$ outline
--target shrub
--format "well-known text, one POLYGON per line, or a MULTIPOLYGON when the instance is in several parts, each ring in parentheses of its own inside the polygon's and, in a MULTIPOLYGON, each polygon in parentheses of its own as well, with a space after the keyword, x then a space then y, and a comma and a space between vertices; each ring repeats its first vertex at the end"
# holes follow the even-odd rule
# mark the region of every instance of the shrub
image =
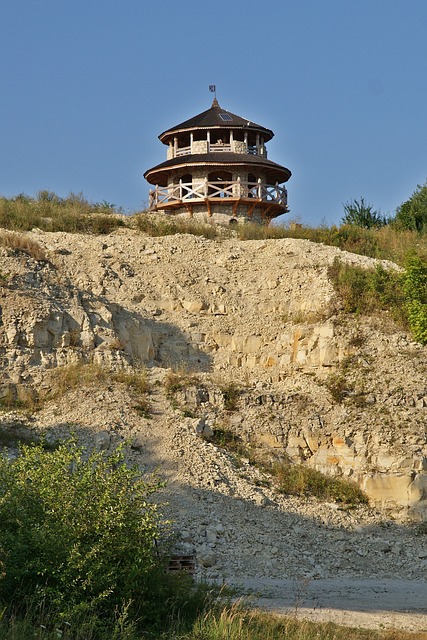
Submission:
POLYGON ((372 205, 366 203, 363 197, 361 197, 359 202, 356 198, 344 204, 344 215, 341 222, 346 225, 356 225, 356 226, 368 229, 374 228, 378 228, 386 224, 386 219, 378 211, 374 210, 372 205))
POLYGON ((304 465, 280 463, 273 468, 273 472, 281 492, 294 495, 312 495, 323 500, 331 500, 351 506, 368 503, 368 498, 360 488, 354 483, 344 478, 327 476, 316 470, 304 465))
POLYGON ((161 562, 157 556, 155 544, 161 537, 161 518, 150 496, 161 487, 159 482, 142 480, 139 469, 126 467, 122 448, 107 457, 104 453, 93 453, 86 457, 74 441, 70 441, 47 453, 41 445, 23 446, 19 457, 13 461, 0 456, 0 512, 3 573, 0 580, 0 602, 7 607, 24 608, 28 602, 54 612, 63 620, 75 620, 90 614, 111 627, 115 612, 127 605, 140 617, 149 616, 152 605, 153 582, 157 581, 161 562))
POLYGON ((394 223, 398 229, 413 230, 420 232, 424 232, 427 228, 427 183, 423 185, 417 185, 416 189, 410 198, 397 208, 394 223))
POLYGON ((346 379, 345 375, 338 373, 333 373, 328 376, 325 381, 325 385, 329 391, 332 397, 335 402, 340 403, 354 390, 354 385, 346 379))
POLYGON ((406 303, 409 325, 415 340, 423 344, 427 344, 427 260, 423 259, 418 256, 411 256, 407 261, 404 279, 404 289, 406 296, 406 303))
POLYGON ((384 311, 389 311, 394 321, 403 328, 407 328, 407 316, 405 306, 405 295, 402 274, 394 270, 386 270, 382 265, 378 265, 373 269, 366 269, 341 262, 337 257, 328 271, 328 274, 339 296, 345 312, 349 313, 372 314, 384 311))

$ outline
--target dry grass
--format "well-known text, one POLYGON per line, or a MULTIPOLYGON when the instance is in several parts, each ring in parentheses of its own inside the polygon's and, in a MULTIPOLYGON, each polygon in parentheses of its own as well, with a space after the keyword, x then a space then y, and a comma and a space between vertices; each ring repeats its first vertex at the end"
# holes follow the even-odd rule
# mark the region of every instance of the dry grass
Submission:
POLYGON ((118 227, 125 226, 126 222, 125 216, 119 215, 121 210, 108 203, 90 203, 80 194, 71 194, 66 198, 62 198, 49 191, 40 191, 36 197, 31 197, 21 194, 12 198, 0 197, 0 227, 16 231, 28 231, 34 228, 39 228, 46 231, 64 231, 74 233, 85 233, 104 234, 109 233, 118 227))
POLYGON ((427 254, 427 235, 418 233, 414 231, 400 231, 391 225, 387 225, 377 229, 367 229, 352 225, 308 227, 304 226, 269 226, 250 224, 238 225, 236 229, 237 237, 241 240, 266 239, 281 239, 285 238, 304 239, 314 242, 334 246, 347 251, 376 258, 391 260, 403 266, 408 254, 413 253, 423 256, 427 254))
POLYGON ((185 388, 191 386, 193 386, 198 383, 198 377, 184 366, 177 366, 179 367, 171 368, 168 370, 164 379, 164 384, 167 394, 172 395, 185 388))
POLYGON ((183 640, 323 640, 427 640, 427 634, 423 632, 414 634, 401 631, 381 631, 359 628, 342 627, 330 622, 315 622, 299 619, 295 616, 278 616, 273 614, 250 610, 246 610, 236 605, 219 610, 210 610, 196 621, 191 632, 181 635, 169 635, 168 638, 179 638, 183 640))
POLYGON ((242 458, 249 460, 250 464, 262 471, 269 483, 276 487, 277 491, 288 495, 309 496, 315 497, 321 501, 333 501, 351 507, 361 504, 368 504, 368 499, 365 493, 359 488, 357 484, 345 478, 328 476, 305 465, 295 464, 287 462, 270 462, 257 450, 230 429, 214 429, 214 434, 209 441, 228 451, 236 457, 236 463, 242 458))
POLYGON ((189 219, 177 219, 166 215, 160 216, 143 212, 134 217, 137 229, 144 234, 154 237, 166 236, 180 234, 187 234, 204 237, 210 239, 217 239, 227 235, 227 230, 215 224, 204 223, 189 219))
POLYGON ((49 259, 45 250, 42 246, 25 234, 6 231, 0 231, 0 245, 10 250, 21 252, 31 257, 37 261, 48 261, 49 259))
POLYGON ((51 378, 52 382, 50 391, 47 395, 46 399, 55 399, 60 398, 70 391, 78 388, 96 385, 105 385, 109 379, 110 375, 107 369, 99 365, 89 363, 77 362, 77 363, 62 367, 55 368, 52 372, 51 378))
POLYGON ((100 365, 91 363, 77 362, 77 363, 54 369, 51 376, 51 386, 42 401, 55 400, 59 399, 64 396, 67 392, 85 387, 90 387, 94 386, 97 388, 104 387, 112 383, 120 383, 131 389, 137 402, 135 409, 140 413, 146 416, 149 414, 149 405, 146 397, 150 389, 147 370, 141 369, 130 371, 122 370, 113 372, 100 365))

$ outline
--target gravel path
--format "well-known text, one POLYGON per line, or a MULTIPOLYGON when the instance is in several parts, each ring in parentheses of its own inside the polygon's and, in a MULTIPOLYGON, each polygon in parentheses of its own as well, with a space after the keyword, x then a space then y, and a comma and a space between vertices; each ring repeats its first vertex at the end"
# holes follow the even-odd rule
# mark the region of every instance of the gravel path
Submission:
POLYGON ((363 579, 348 579, 344 578, 311 580, 279 580, 263 579, 242 581, 237 578, 228 582, 249 594, 249 604, 263 609, 286 615, 292 614, 315 621, 331 621, 342 625, 378 629, 398 629, 417 632, 425 631, 427 636, 427 583, 420 581, 363 579))

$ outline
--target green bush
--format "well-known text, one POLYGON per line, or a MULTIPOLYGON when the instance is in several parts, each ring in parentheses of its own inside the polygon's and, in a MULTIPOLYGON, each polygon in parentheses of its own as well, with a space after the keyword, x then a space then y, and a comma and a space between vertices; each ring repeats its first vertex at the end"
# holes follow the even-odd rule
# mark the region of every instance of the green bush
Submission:
POLYGON ((287 494, 300 495, 312 495, 323 500, 331 500, 351 506, 368 503, 367 497, 357 484, 343 478, 327 476, 316 470, 304 465, 292 464, 285 464, 281 463, 274 467, 274 474, 280 491, 287 494))
POLYGON ((387 310, 391 317, 401 328, 410 330, 414 339, 421 344, 427 344, 427 258, 421 256, 414 253, 407 259, 404 273, 384 269, 380 264, 374 269, 364 269, 343 263, 336 259, 328 272, 335 289, 339 295, 345 312, 349 313, 372 314, 387 310))
POLYGON ((427 228, 427 183, 423 185, 418 185, 411 197, 397 208, 394 224, 398 229, 413 230, 420 232, 424 232, 427 228))
POLYGON ((1 550, 0 591, 0 607, 23 613, 26 608, 49 611, 60 620, 74 622, 91 618, 100 628, 113 629, 115 616, 126 608, 134 619, 141 623, 159 624, 165 615, 166 600, 174 595, 164 576, 162 558, 157 553, 157 542, 164 539, 163 524, 152 496, 161 486, 159 482, 143 480, 138 469, 126 467, 122 449, 118 449, 111 455, 95 452, 86 457, 73 440, 50 452, 45 451, 41 445, 23 446, 19 457, 14 460, 0 457, 0 545, 1 550))
POLYGON ((415 255, 407 259, 406 269, 404 279, 404 289, 406 296, 406 303, 409 325, 414 339, 422 344, 427 344, 427 260, 415 255))
POLYGON ((403 282, 403 277, 401 273, 392 269, 386 270, 382 265, 378 265, 373 269, 366 269, 341 262, 337 257, 328 271, 328 274, 341 300, 345 313, 372 314, 384 311, 388 311, 395 322, 402 328, 408 327, 405 303, 406 297, 403 282))

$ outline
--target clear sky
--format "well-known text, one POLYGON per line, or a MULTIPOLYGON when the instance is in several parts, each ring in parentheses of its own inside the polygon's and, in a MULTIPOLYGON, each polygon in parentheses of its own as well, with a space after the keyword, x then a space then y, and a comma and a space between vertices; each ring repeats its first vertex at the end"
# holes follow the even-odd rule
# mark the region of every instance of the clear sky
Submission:
POLYGON ((288 167, 293 174, 288 184, 290 216, 306 224, 339 223, 343 203, 361 196, 385 214, 393 212, 427 178, 427 1, 423 0, 232 0, 223 1, 180 0, 0 0, 0 194, 7 196, 49 189, 63 196, 82 192, 91 201, 106 200, 132 212, 145 206, 149 187, 141 175, 146 169, 166 159, 166 147, 156 138, 160 132, 209 108, 213 98, 207 86, 215 83, 220 106, 273 130, 276 136, 268 145, 270 159, 288 167))

